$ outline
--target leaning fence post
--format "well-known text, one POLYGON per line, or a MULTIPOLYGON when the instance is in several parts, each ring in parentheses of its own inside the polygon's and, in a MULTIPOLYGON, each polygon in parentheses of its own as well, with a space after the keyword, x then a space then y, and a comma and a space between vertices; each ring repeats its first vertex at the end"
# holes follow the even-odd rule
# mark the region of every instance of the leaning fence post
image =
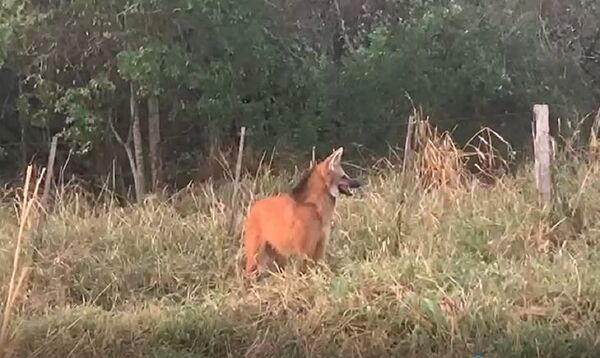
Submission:
POLYGON ((599 151, 598 135, 600 128, 600 107, 596 114, 590 130, 589 143, 588 160, 592 160, 596 162, 598 157, 599 151))
POLYGON ((41 209, 41 214, 38 218, 35 231, 33 235, 32 242, 33 251, 32 254, 32 261, 35 262, 38 260, 39 251, 41 250, 41 242, 43 234, 43 227, 45 223, 47 212, 49 211, 48 204, 53 178, 54 166, 56 155, 58 140, 58 136, 55 135, 52 140, 49 154, 45 180, 41 199, 39 204, 41 209))
POLYGON ((44 187, 41 200, 41 206, 45 209, 47 204, 48 198, 50 194, 51 186, 53 178, 54 165, 56 154, 58 137, 55 135, 52 140, 51 145, 48 162, 44 187))
POLYGON ((415 113, 411 114, 408 119, 406 137, 404 149, 404 154, 402 166, 402 174, 404 177, 407 167, 412 159, 413 149, 414 149, 412 145, 414 136, 413 134, 416 117, 416 110, 415 113))
POLYGON ((236 168, 234 182, 233 192, 231 200, 231 213, 228 230, 227 230, 229 235, 232 235, 234 230, 237 219, 237 208, 236 206, 237 196, 239 189, 239 184, 241 173, 242 160, 243 156, 244 143, 246 128, 242 125, 240 133, 240 139, 238 149, 238 154, 236 164, 236 168))
POLYGON ((534 153, 535 157, 534 168, 535 180, 538 193, 538 200, 543 205, 550 204, 552 197, 551 160, 552 156, 551 140, 549 132, 549 112, 548 105, 542 104, 537 104, 533 106, 534 118, 534 153))

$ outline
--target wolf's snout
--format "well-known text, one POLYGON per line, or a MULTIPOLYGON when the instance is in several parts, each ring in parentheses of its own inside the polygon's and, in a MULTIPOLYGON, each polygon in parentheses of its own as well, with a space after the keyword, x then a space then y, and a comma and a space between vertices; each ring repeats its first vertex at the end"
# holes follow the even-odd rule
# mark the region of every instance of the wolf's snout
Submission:
POLYGON ((345 175, 341 179, 338 185, 338 190, 343 194, 348 196, 352 196, 352 194, 351 189, 355 189, 358 188, 363 185, 362 184, 358 179, 347 177, 349 176, 345 175))
POLYGON ((357 179, 353 178, 348 178, 348 186, 352 189, 358 188, 362 186, 363 185, 361 181, 357 179))

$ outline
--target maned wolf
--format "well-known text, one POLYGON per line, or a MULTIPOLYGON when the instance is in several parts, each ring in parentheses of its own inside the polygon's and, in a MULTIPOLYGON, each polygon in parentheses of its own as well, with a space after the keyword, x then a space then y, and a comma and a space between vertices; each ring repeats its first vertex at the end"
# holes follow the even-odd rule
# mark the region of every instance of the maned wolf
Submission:
POLYGON ((326 245, 330 235, 331 223, 337 198, 340 193, 348 196, 352 195, 350 190, 361 186, 358 180, 348 177, 341 165, 341 159, 344 147, 340 147, 325 159, 312 167, 308 171, 291 191, 259 200, 251 206, 245 223, 243 236, 246 256, 245 276, 250 278, 258 266, 258 262, 260 254, 266 254, 267 259, 273 260, 281 268, 285 267, 290 256, 296 256, 303 260, 303 270, 309 260, 315 262, 323 257, 326 245))

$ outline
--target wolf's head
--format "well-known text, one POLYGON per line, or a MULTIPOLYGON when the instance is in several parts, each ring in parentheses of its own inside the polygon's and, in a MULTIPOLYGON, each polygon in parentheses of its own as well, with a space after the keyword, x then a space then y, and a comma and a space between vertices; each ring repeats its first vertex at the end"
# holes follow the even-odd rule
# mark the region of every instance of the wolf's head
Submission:
POLYGON ((338 197, 340 193, 348 196, 352 195, 351 189, 359 188, 362 184, 356 179, 350 178, 345 172, 341 164, 341 160, 343 153, 343 147, 339 147, 330 155, 317 165, 320 167, 318 168, 325 179, 329 189, 329 193, 334 197, 338 197))

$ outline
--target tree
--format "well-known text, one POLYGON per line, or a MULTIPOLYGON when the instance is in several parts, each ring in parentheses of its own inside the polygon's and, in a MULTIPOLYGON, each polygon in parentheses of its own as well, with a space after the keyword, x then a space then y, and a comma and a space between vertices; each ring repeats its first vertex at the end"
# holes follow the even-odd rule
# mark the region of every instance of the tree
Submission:
POLYGON ((318 152, 329 151, 334 142, 356 143, 380 154, 404 138, 405 120, 412 106, 407 94, 445 128, 457 126, 455 136, 464 138, 482 124, 500 127, 515 146, 528 139, 529 116, 510 118, 504 113, 529 112, 533 101, 553 102, 567 114, 576 108, 587 111, 596 106, 599 90, 597 5, 591 0, 569 2, 547 1, 541 9, 530 0, 485 3, 471 0, 342 1, 323 3, 216 0, 76 0, 55 2, 8 0, 0 5, 0 80, 10 85, 0 88, 0 167, 6 171, 18 170, 13 163, 25 163, 33 157, 44 157, 51 136, 61 136, 57 161, 65 161, 64 152, 71 151, 67 172, 95 178, 116 171, 123 180, 118 189, 124 192, 133 184, 139 201, 147 190, 157 191, 163 184, 193 180, 200 159, 211 155, 215 146, 234 147, 240 126, 248 128, 247 146, 251 149, 308 153, 314 145, 318 152))

